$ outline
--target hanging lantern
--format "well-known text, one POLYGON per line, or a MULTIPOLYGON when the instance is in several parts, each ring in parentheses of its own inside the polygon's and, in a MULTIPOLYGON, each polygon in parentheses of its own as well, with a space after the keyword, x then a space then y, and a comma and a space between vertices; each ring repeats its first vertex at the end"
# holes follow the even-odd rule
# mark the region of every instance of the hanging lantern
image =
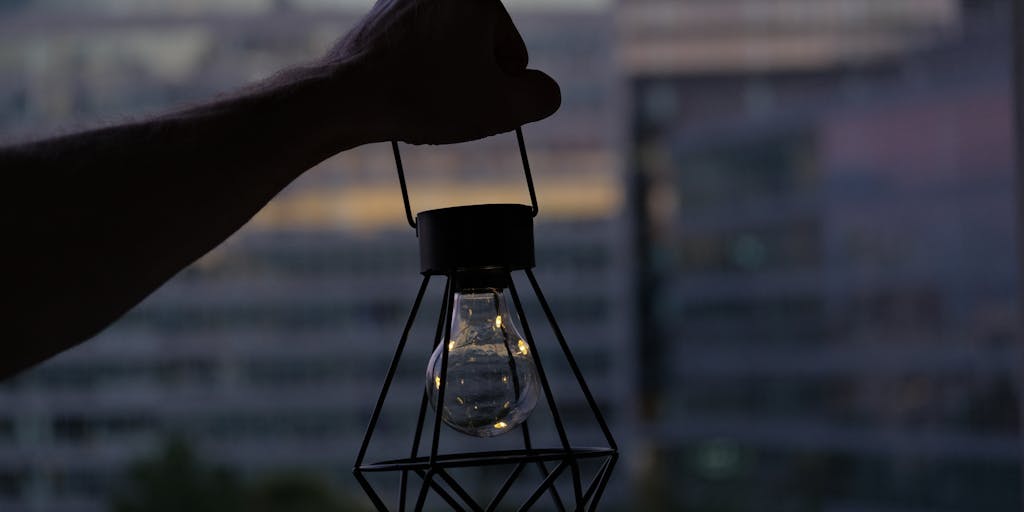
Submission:
POLYGON ((596 510, 618 456, 616 443, 591 393, 533 273, 534 262, 533 219, 539 211, 521 129, 516 128, 516 135, 532 206, 516 204, 481 204, 424 211, 413 217, 398 145, 392 142, 407 219, 419 238, 422 282, 390 364, 354 466, 354 475, 378 511, 421 509, 432 492, 454 510, 487 511, 514 506, 527 511, 547 494, 557 510, 596 510), (364 462, 424 295, 433 276, 445 277, 441 311, 432 346, 419 355, 426 366, 424 389, 408 458, 364 462), (600 447, 572 446, 569 431, 560 414, 512 274, 521 271, 526 276, 576 383, 607 445, 600 447), (449 453, 439 450, 441 431, 446 428, 475 437, 489 438, 518 431, 522 441, 519 449, 449 453), (488 503, 478 502, 452 474, 452 469, 504 465, 512 470, 488 503), (533 446, 528 420, 535 409, 547 408, 558 440, 551 447, 533 446), (390 509, 366 476, 374 473, 394 474, 398 479, 397 507, 390 509), (540 482, 529 492, 509 493, 529 470, 540 482), (571 479, 571 492, 560 492, 555 484, 560 478, 571 479), (581 461, 598 467, 591 479, 584 478, 581 461), (527 496, 522 503, 503 503, 512 496, 527 496), (434 408, 428 418, 428 403, 434 408))

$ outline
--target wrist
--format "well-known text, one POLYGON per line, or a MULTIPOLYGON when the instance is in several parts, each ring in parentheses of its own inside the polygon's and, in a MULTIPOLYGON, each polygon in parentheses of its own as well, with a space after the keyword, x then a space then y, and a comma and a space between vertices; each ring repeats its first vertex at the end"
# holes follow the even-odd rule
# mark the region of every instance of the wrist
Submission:
POLYGON ((327 96, 323 101, 327 103, 334 102, 335 108, 330 124, 343 132, 346 140, 355 143, 350 147, 370 143, 385 142, 397 138, 400 115, 404 108, 401 104, 398 84, 393 76, 383 71, 378 61, 362 58, 354 58, 339 62, 328 64, 327 96))
POLYGON ((293 69, 287 73, 292 76, 281 87, 278 109, 282 110, 286 119, 279 125, 286 131, 282 135, 324 159, 344 150, 379 140, 377 126, 379 122, 374 111, 379 102, 378 97, 371 81, 360 67, 353 63, 341 63, 293 69))
POLYGON ((314 65, 289 69, 258 85, 240 99, 254 108, 250 112, 259 112, 261 117, 247 120, 257 124, 256 129, 264 134, 264 141, 253 140, 253 148, 259 148, 258 144, 265 143, 263 147, 298 163, 299 173, 339 152, 364 144, 387 140, 385 124, 380 113, 386 93, 363 66, 353 62, 314 65))

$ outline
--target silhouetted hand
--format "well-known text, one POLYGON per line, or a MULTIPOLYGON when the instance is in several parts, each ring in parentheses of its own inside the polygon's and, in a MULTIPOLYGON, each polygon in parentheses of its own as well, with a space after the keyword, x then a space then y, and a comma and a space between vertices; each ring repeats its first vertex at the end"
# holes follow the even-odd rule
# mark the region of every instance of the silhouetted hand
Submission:
POLYGON ((0 346, 0 378, 20 371, 96 334, 182 269, 241 227, 283 188, 323 159, 361 144, 391 140, 436 144, 466 141, 506 131, 552 114, 560 104, 559 88, 549 76, 527 69, 526 47, 499 0, 380 0, 370 13, 320 61, 291 68, 233 95, 153 118, 0 149, 0 165, 12 194, 0 204, 0 218, 7 219, 2 279, 7 300, 4 338, 0 346))
POLYGON ((527 69, 528 55, 524 42, 500 0, 378 0, 371 12, 329 52, 326 61, 342 68, 355 66, 376 89, 370 93, 376 100, 377 115, 371 116, 374 139, 385 140, 396 139, 415 144, 440 144, 466 141, 513 130, 517 126, 544 118, 555 112, 560 104, 560 91, 554 80, 542 72, 527 69))

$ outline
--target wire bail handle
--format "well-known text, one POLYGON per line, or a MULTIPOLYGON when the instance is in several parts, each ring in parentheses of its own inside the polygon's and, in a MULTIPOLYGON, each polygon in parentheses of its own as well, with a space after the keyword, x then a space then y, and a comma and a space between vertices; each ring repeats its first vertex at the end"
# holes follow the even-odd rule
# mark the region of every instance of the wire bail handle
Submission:
MULTIPOLYGON (((526 181, 531 201, 532 211, 532 216, 536 217, 539 211, 534 185, 526 151, 524 139, 522 132, 521 127, 516 127, 515 132, 526 181)), ((409 224, 413 229, 417 229, 417 223, 411 209, 408 190, 407 186, 402 162, 397 140, 392 140, 391 143, 394 156, 402 194, 407 220, 409 224)))

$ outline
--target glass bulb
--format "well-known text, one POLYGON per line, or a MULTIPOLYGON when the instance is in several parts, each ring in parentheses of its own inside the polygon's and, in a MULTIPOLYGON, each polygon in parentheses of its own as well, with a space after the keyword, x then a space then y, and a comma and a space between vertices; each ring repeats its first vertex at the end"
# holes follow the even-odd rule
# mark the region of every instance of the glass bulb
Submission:
MULTIPOLYGON (((492 437, 509 431, 527 419, 536 406, 540 387, 537 372, 525 340, 509 314, 501 291, 494 288, 477 288, 457 291, 454 296, 446 382, 442 420, 456 431, 479 437, 492 437)), ((426 387, 431 404, 436 409, 441 380, 442 348, 440 344, 432 354, 427 369, 426 387)))

